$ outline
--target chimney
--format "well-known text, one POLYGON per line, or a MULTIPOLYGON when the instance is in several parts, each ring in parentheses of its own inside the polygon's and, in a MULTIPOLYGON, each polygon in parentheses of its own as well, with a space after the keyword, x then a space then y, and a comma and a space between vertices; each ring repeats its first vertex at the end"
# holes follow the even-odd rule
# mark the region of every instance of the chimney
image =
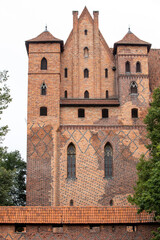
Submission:
POLYGON ((73 14, 73 30, 76 30, 78 25, 78 11, 74 11, 72 12, 73 14))
POLYGON ((98 21, 99 19, 98 20, 99 11, 93 11, 94 19, 94 25, 96 28, 97 30, 99 25, 98 21))

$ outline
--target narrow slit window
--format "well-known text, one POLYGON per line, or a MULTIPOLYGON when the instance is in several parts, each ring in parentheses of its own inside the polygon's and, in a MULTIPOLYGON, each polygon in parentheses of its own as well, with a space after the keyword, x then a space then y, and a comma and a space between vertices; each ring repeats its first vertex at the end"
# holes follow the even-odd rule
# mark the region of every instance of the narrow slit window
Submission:
POLYGON ((86 69, 84 69, 84 78, 89 78, 89 71, 86 67, 86 69))
POLYGON ((41 70, 47 70, 47 61, 45 57, 43 59, 42 57, 41 64, 41 70))
POLYGON ((41 95, 46 95, 47 89, 47 87, 45 83, 43 82, 41 86, 41 95))
POLYGON ((126 73, 130 73, 130 62, 128 60, 125 65, 125 67, 126 69, 125 68, 126 73))
POLYGON ((68 96, 67 90, 65 90, 64 95, 65 98, 69 97, 68 96))
POLYGON ((138 109, 135 108, 131 110, 132 119, 133 118, 138 118, 138 109))
POLYGON ((64 70, 64 77, 67 78, 68 76, 68 69, 66 67, 64 70))
POLYGON ((78 118, 84 118, 85 116, 85 110, 83 109, 78 109, 78 118))
POLYGON ((89 98, 89 92, 86 90, 84 93, 84 98, 89 98))
POLYGON ((109 97, 109 93, 107 89, 106 91, 106 99, 110 98, 109 97))
POLYGON ((108 69, 106 67, 105 72, 105 78, 108 78, 108 69))
POLYGON ((136 71, 137 73, 141 72, 141 63, 138 61, 136 64, 136 71))
POLYGON ((70 202, 70 206, 73 206, 73 200, 71 198, 70 202))
POLYGON ((76 151, 75 147, 73 143, 70 143, 67 150, 67 178, 75 178, 76 176, 76 151))
POLYGON ((40 116, 47 116, 47 107, 40 107, 40 116))
POLYGON ((102 109, 102 118, 108 118, 109 116, 108 109, 102 109))
POLYGON ((104 148, 104 153, 105 169, 105 177, 108 178, 112 177, 113 168, 112 164, 113 166, 113 151, 111 146, 110 143, 107 143, 104 148))
POLYGON ((88 34, 88 30, 86 28, 84 31, 85 36, 86 35, 88 34))

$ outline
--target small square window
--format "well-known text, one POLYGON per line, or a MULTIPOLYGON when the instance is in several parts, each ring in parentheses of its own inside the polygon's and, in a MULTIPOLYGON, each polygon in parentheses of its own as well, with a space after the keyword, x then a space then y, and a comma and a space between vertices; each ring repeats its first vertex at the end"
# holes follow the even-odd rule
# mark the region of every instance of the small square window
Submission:
POLYGON ((108 109, 102 109, 102 118, 108 118, 108 109))
POLYGON ((26 232, 26 224, 16 224, 15 227, 15 232, 18 233, 26 232))
POLYGON ((132 225, 133 226, 127 226, 127 230, 126 228, 127 232, 136 232, 137 230, 136 226, 132 225))
POLYGON ((78 109, 78 117, 80 118, 84 118, 85 116, 85 110, 83 109, 78 109))

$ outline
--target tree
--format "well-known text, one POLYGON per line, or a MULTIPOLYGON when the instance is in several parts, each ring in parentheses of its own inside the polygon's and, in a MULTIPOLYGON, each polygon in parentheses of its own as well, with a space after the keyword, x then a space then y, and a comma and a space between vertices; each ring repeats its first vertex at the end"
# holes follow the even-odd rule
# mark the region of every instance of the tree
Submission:
MULTIPOLYGON (((12 152, 8 153, 6 147, 0 147, 0 205, 25 205, 26 197, 25 191, 26 189, 25 184, 26 168, 26 164, 22 159, 19 152, 17 151, 12 152)), ((8 78, 7 71, 2 71, 4 72, 0 72, 0 116, 3 112, 3 110, 7 108, 9 103, 11 102, 10 90, 6 84, 6 82, 8 78)), ((1 144, 3 140, 8 131, 8 127, 7 125, 5 126, 0 126, 0 142, 1 144)))
MULTIPOLYGON (((144 155, 141 156, 140 161, 137 165, 138 176, 138 180, 134 189, 135 191, 133 196, 129 196, 128 200, 133 204, 136 204, 139 208, 138 212, 142 212, 144 210, 149 213, 153 213, 155 220, 160 219, 160 87, 154 90, 153 96, 153 100, 144 121, 146 125, 148 134, 147 133, 147 137, 150 143, 147 147, 150 154, 149 159, 145 159, 144 155)), ((154 240, 160 239, 160 228, 157 230, 159 231, 154 233, 154 240)))

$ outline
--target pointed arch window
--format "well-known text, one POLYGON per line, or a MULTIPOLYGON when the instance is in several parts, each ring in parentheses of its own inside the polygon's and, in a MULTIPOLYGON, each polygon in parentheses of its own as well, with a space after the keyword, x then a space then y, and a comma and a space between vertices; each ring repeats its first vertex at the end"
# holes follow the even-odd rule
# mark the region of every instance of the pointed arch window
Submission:
POLYGON ((84 57, 87 58, 89 57, 89 51, 88 47, 85 47, 84 50, 84 57))
POLYGON ((43 59, 42 57, 41 64, 41 70, 47 70, 47 61, 45 57, 43 59))
POLYGON ((70 143, 67 149, 67 178, 76 178, 76 151, 75 147, 73 143, 70 143))
POLYGON ((40 116, 47 116, 47 107, 40 107, 40 116))
POLYGON ((130 73, 130 62, 128 60, 125 64, 125 69, 126 73, 130 73))
POLYGON ((86 67, 86 69, 84 69, 84 78, 89 78, 89 71, 86 67))
POLYGON ((47 89, 47 87, 45 83, 43 82, 41 86, 41 95, 46 95, 47 89))
POLYGON ((138 61, 136 64, 136 72, 138 72, 136 73, 141 72, 141 63, 138 61))
POLYGON ((137 94, 138 92, 137 84, 134 80, 132 83, 131 81, 130 90, 131 94, 137 94))
POLYGON ((112 177, 113 173, 113 151, 110 143, 107 143, 104 148, 104 154, 105 170, 105 178, 108 178, 112 177))
POLYGON ((89 92, 86 90, 84 93, 84 98, 89 98, 89 92))
POLYGON ((68 96, 67 90, 65 90, 64 95, 65 98, 69 97, 68 96))

